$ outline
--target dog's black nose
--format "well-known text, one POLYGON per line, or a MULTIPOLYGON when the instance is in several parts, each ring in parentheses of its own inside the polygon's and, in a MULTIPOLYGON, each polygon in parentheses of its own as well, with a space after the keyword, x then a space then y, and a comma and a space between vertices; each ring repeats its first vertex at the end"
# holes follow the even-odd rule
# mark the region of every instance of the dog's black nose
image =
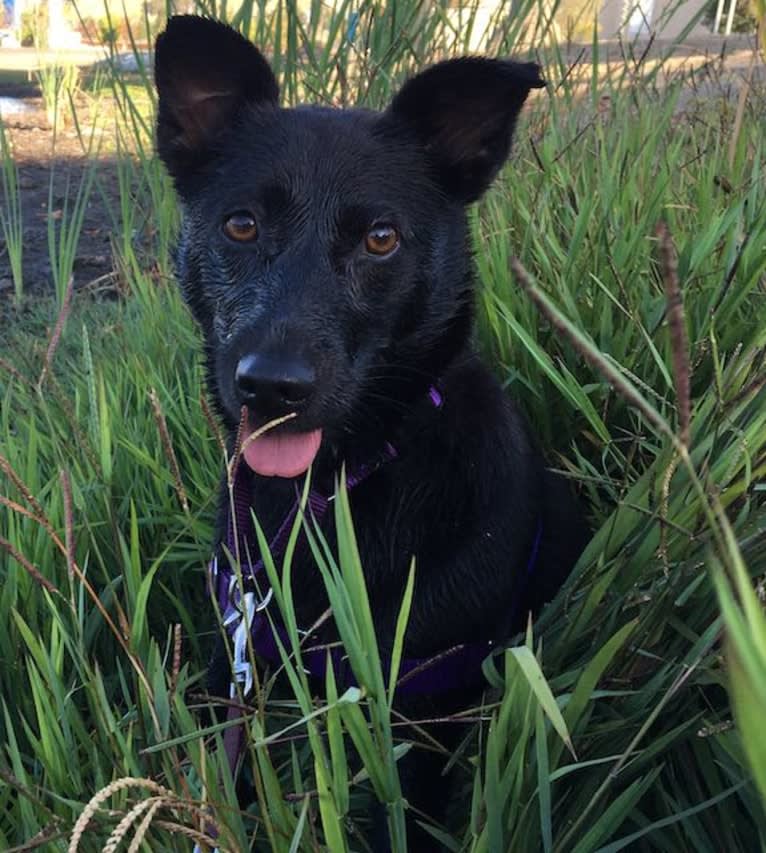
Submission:
POLYGON ((256 410, 260 415, 277 417, 304 408, 315 390, 316 380, 314 369, 304 361, 298 358, 257 353, 245 355, 238 362, 235 375, 235 382, 238 394, 242 403, 256 410))

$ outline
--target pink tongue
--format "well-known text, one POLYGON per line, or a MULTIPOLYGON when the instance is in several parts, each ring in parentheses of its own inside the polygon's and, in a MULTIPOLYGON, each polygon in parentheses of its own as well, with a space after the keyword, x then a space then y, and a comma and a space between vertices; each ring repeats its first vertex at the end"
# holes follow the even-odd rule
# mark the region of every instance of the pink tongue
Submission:
POLYGON ((266 433, 245 445, 243 456, 248 466, 259 475, 266 476, 275 476, 285 478, 294 478, 307 471, 314 459, 320 447, 322 436, 322 430, 318 429, 307 433, 266 433))

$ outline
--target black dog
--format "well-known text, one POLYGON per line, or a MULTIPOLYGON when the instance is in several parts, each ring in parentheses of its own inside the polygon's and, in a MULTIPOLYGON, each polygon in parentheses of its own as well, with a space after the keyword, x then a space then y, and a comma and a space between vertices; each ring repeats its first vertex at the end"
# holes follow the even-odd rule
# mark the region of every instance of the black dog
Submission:
MULTIPOLYGON (((158 149, 183 203, 184 222, 178 254, 178 274, 186 299, 204 335, 210 390, 233 441, 246 405, 246 434, 282 415, 297 416, 251 442, 243 451, 246 498, 274 543, 295 502, 296 485, 311 466, 314 489, 328 494, 343 463, 355 483, 349 497, 381 649, 390 648, 411 557, 417 557, 416 583, 405 648, 408 661, 421 661, 463 643, 456 661, 442 663, 439 680, 427 675, 417 691, 401 691, 404 713, 445 713, 476 700, 483 690, 479 662, 492 643, 506 640, 557 591, 583 547, 584 525, 565 484, 547 471, 526 424, 471 346, 474 282, 465 209, 487 189, 509 154, 515 120, 530 90, 543 85, 537 66, 477 57, 439 63, 408 81, 383 113, 315 107, 279 108, 277 83, 264 57, 238 33, 213 20, 184 16, 171 19, 157 43, 158 149)), ((293 562, 293 584, 300 623, 310 626, 327 606, 321 580, 305 543, 293 562)), ((407 770, 409 804, 438 818, 445 796, 433 759, 416 756, 407 770)), ((429 840, 410 836, 412 850, 428 850, 429 840)), ((225 541, 230 520, 224 511, 220 536, 225 541)), ((332 540, 329 512, 321 523, 332 540)))

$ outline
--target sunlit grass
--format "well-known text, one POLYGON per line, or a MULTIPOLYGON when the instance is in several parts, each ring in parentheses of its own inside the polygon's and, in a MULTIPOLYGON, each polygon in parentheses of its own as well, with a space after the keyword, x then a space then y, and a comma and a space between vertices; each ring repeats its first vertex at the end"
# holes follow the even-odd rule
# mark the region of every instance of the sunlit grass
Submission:
MULTIPOLYGON (((491 53, 512 53, 514 43, 548 40, 544 53, 550 88, 526 111, 511 163, 471 218, 477 249, 481 349, 529 416, 552 465, 568 474, 586 499, 595 535, 566 588, 510 650, 486 663, 489 689, 474 732, 455 755, 460 792, 452 823, 439 831, 448 849, 478 851, 752 851, 764 847, 765 763, 759 723, 766 711, 762 579, 766 573, 766 164, 762 128, 763 94, 752 89, 739 126, 725 100, 696 100, 680 74, 661 87, 657 71, 628 60, 600 78, 570 61, 545 26, 520 16, 493 28, 483 42, 491 53), (686 345, 674 348, 667 314, 672 248, 656 227, 665 221, 675 249, 686 345)), ((208 803, 227 850, 360 850, 371 796, 386 801, 395 849, 402 850, 404 808, 394 762, 407 748, 376 655, 352 530, 353 502, 337 501, 338 557, 313 543, 360 689, 347 691, 328 680, 324 699, 312 698, 301 669, 296 631, 285 653, 282 683, 261 683, 249 723, 245 771, 257 794, 245 813, 238 809, 219 744, 223 728, 207 712, 203 673, 216 632, 204 582, 223 452, 203 401, 203 376, 196 334, 170 278, 170 251, 179 216, 168 181, 153 156, 151 79, 149 71, 130 76, 107 72, 120 192, 111 210, 115 264, 125 298, 102 303, 79 292, 65 312, 69 267, 62 261, 57 305, 40 300, 0 333, 0 850, 43 840, 43 849, 64 850, 87 803, 101 791, 100 807, 85 813, 78 850, 93 850, 146 833, 145 850, 190 850, 186 829, 209 830, 208 803), (178 464, 180 487, 157 423, 161 418, 178 464)), ((267 14, 247 3, 234 17, 272 53, 286 99, 383 105, 408 71, 444 53, 460 53, 468 43, 470 10, 459 27, 443 8, 413 4, 313 5, 310 17, 298 17, 294 4, 276 3, 267 14)), ((294 625, 288 564, 268 566, 286 626, 294 625)), ((100 192, 96 163, 89 192, 100 192)), ((77 246, 74 207, 68 233, 77 246)))

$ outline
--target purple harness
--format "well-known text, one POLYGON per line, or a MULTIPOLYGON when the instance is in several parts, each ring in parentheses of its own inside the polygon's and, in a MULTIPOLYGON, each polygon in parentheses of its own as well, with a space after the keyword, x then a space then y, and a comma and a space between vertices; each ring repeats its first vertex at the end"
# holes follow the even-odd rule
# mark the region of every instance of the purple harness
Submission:
MULTIPOLYGON (((272 598, 262 557, 252 563, 249 556, 258 550, 253 531, 251 512, 251 474, 241 461, 235 472, 233 488, 233 510, 228 518, 226 545, 230 554, 240 556, 244 594, 228 558, 222 559, 216 554, 209 564, 209 580, 211 592, 216 597, 226 630, 233 643, 233 667, 230 697, 236 700, 238 683, 245 697, 253 686, 252 666, 249 660, 247 638, 249 632, 255 654, 272 665, 282 665, 279 644, 288 649, 290 645, 287 633, 276 614, 269 620, 265 612, 272 598)), ((476 686, 481 683, 481 664, 493 649, 493 641, 456 645, 428 658, 405 658, 401 660, 396 695, 414 696, 476 686)), ((302 648, 302 663, 312 677, 323 678, 329 661, 333 668, 338 685, 349 686, 355 682, 344 651, 340 646, 321 646, 302 648)), ((358 468, 347 477, 347 489, 351 491, 377 471, 382 465, 397 458, 397 449, 387 442, 378 458, 358 468)), ((269 545, 272 558, 280 557, 284 552, 300 506, 299 494, 269 545)), ((243 746, 244 726, 228 727, 224 734, 224 744, 231 770, 234 774, 243 746)), ((532 574, 539 554, 543 529, 541 519, 538 524, 527 564, 513 605, 516 609, 532 574)), ((332 498, 312 488, 308 497, 308 508, 317 523, 324 517, 332 498)), ((443 396, 433 385, 428 392, 428 400, 437 409, 443 405, 443 396)), ((229 722, 239 718, 242 710, 232 705, 227 715, 229 722)), ((218 833, 212 825, 207 828, 214 836, 218 833)))
MULTIPOLYGON (((224 625, 233 643, 233 680, 231 686, 231 698, 237 698, 236 680, 246 696, 252 687, 252 671, 247 652, 247 631, 251 634, 253 651, 270 664, 281 665, 278 639, 286 649, 290 647, 287 634, 277 618, 268 619, 265 612, 272 598, 262 559, 250 563, 249 555, 258 550, 252 534, 250 475, 241 462, 235 472, 233 488, 233 510, 228 520, 226 545, 231 555, 240 554, 244 591, 244 603, 237 576, 228 559, 213 558, 209 566, 210 587, 217 599, 224 625)), ((480 681, 481 663, 492 651, 493 641, 457 645, 430 657, 401 659, 396 693, 407 696, 436 693, 475 685, 480 681)), ((339 686, 354 683, 343 648, 321 645, 302 649, 303 666, 312 677, 324 678, 329 657, 332 663, 339 686)), ((397 449, 387 442, 378 458, 359 467, 347 477, 347 489, 351 491, 367 479, 384 464, 397 458, 397 449)), ((300 507, 300 494, 268 546, 275 559, 283 554, 300 507)), ((308 497, 308 508, 317 523, 323 518, 332 499, 312 488, 308 497)), ((521 585, 525 587, 538 559, 543 523, 539 522, 521 585)), ((429 390, 428 399, 436 409, 443 405, 443 396, 433 385, 429 390)))

